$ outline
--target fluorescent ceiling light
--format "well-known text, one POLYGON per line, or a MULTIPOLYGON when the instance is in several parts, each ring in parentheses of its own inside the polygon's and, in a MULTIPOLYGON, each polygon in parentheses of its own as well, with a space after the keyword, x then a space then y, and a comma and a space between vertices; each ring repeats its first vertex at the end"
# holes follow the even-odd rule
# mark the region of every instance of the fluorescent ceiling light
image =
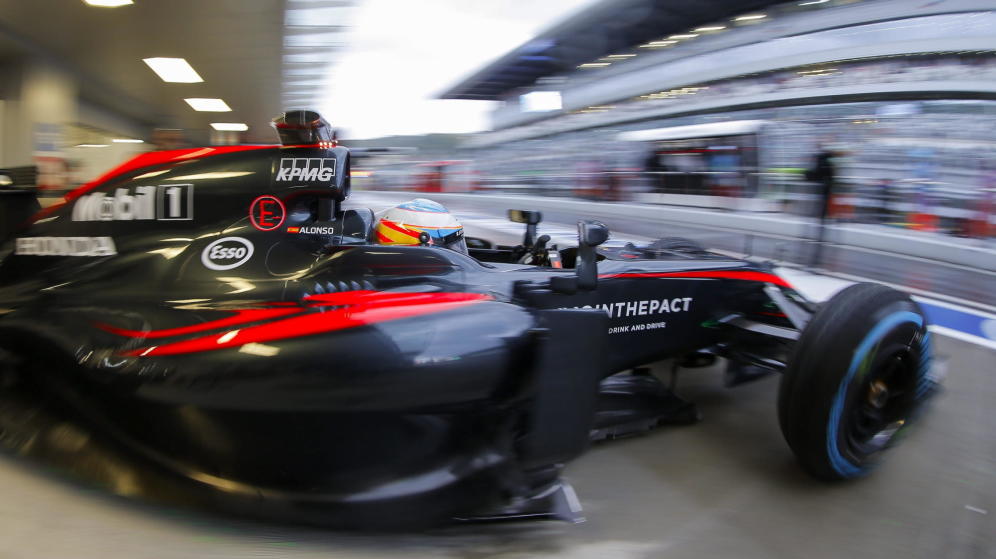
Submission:
POLYGON ((142 60, 164 81, 174 83, 196 83, 204 81, 185 59, 179 58, 148 58, 142 60))
POLYGON ((108 144, 79 144, 74 147, 83 148, 99 148, 108 147, 108 144))
POLYGON ((698 37, 699 35, 694 33, 691 33, 687 34, 681 34, 671 35, 671 36, 667 38, 671 40, 682 39, 688 39, 698 37))
POLYGON ((84 0, 85 3, 91 6, 98 7, 119 7, 133 4, 133 0, 84 0))
POLYGON ((248 126, 244 123, 211 123, 212 128, 218 131, 244 131, 248 130, 248 126))
POLYGON ((232 110, 222 99, 212 98, 189 98, 184 99, 195 111, 206 112, 229 112, 232 110))
POLYGON ((726 29, 726 26, 706 26, 704 27, 700 27, 693 30, 696 32, 703 32, 718 31, 726 29))
POLYGON ((113 144, 114 143, 144 143, 144 141, 140 139, 119 138, 116 138, 112 139, 113 144))
POLYGON ((751 15, 747 15, 741 16, 734 18, 734 21, 746 21, 757 20, 762 19, 768 17, 764 14, 755 14, 751 15))
POLYGON ((822 4, 830 1, 828 0, 809 0, 811 1, 802 2, 797 5, 802 6, 804 6, 822 4))

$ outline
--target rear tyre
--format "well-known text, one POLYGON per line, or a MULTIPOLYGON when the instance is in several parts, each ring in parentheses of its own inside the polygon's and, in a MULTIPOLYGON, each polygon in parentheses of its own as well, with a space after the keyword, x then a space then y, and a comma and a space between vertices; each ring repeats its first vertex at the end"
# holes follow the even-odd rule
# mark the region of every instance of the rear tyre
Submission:
POLYGON ((833 297, 817 311, 797 341, 780 386, 778 402, 779 423, 785 439, 805 470, 819 479, 834 480, 853 478, 868 474, 884 450, 895 443, 921 406, 934 384, 928 374, 931 362, 931 344, 926 320, 919 306, 904 293, 876 284, 865 283, 850 286, 833 297))

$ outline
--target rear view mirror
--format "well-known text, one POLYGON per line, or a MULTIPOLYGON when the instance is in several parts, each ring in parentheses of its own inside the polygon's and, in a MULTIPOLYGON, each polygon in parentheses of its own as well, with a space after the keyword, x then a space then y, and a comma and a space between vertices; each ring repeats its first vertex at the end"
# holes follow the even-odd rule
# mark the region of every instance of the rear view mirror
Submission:
POLYGON ((594 248, 609 239, 609 229, 600 221, 587 220, 578 222, 578 239, 579 243, 577 265, 576 263, 577 287, 581 290, 594 290, 597 285, 597 256, 594 248))
POLYGON ((10 175, 9 175, 4 171, 0 170, 0 188, 4 187, 13 186, 13 181, 10 175))
POLYGON ((520 210, 508 210, 508 219, 513 222, 518 223, 523 223, 531 225, 535 225, 541 222, 542 218, 542 213, 538 211, 520 210))
POLYGON ((523 241, 523 247, 527 250, 531 250, 535 242, 537 227, 542 218, 542 213, 538 211, 520 210, 508 210, 508 219, 513 222, 526 224, 526 231, 523 241))
POLYGON ((579 243, 584 246, 593 247, 600 245, 610 238, 608 229, 603 223, 596 221, 582 221, 578 223, 579 237, 579 243))

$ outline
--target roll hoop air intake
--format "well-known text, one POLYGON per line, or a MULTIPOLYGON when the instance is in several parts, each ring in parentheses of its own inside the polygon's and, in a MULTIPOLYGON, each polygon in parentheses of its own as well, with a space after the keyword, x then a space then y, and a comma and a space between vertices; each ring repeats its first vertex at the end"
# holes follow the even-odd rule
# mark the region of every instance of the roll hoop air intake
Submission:
POLYGON ((294 110, 286 112, 272 120, 272 125, 278 133, 282 145, 306 145, 335 142, 335 135, 330 125, 318 112, 309 110, 294 110))

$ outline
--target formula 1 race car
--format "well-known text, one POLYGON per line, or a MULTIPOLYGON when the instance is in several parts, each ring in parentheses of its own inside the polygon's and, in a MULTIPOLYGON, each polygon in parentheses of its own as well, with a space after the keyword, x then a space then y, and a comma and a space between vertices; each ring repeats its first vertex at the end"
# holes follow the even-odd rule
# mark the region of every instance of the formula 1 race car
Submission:
POLYGON ((526 230, 521 246, 503 246, 468 238, 469 254, 428 244, 389 247, 372 243, 374 213, 344 206, 350 191, 350 151, 334 142, 326 123, 314 112, 296 111, 274 120, 283 145, 214 147, 143 154, 68 195, 64 204, 44 209, 0 248, 0 441, 15 451, 51 461, 124 494, 209 506, 245 514, 348 527, 429 525, 453 520, 575 515, 577 502, 558 474, 594 440, 627 436, 662 424, 696 422, 697 410, 641 366, 666 359, 686 368, 725 359, 727 385, 738 384, 771 372, 783 373, 777 409, 783 435, 805 471, 827 480, 865 475, 932 392, 931 345, 924 314, 906 294, 878 285, 858 283, 817 307, 766 266, 705 251, 690 241, 666 239, 644 246, 602 247, 610 232, 597 220, 578 223, 578 246, 559 250, 537 235, 538 212, 510 211, 526 230))

